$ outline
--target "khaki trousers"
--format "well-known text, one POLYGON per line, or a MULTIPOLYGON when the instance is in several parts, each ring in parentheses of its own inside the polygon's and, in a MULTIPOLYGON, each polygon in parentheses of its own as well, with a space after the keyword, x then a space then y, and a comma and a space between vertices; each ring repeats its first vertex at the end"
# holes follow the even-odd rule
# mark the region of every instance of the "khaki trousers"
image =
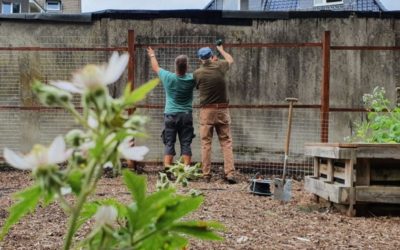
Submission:
POLYGON ((230 127, 231 120, 228 108, 200 108, 200 115, 199 119, 200 123, 200 128, 202 163, 202 169, 204 177, 209 177, 211 174, 211 148, 214 128, 215 128, 222 150, 224 161, 224 171, 226 177, 234 175, 235 168, 234 170, 233 150, 232 139, 230 127))

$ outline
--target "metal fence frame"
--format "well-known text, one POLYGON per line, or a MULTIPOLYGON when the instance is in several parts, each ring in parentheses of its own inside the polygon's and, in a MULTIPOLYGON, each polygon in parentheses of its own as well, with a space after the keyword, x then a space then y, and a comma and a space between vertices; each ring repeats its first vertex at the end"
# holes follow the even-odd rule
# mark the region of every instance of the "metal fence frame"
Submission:
MULTIPOLYGON (((306 104, 296 105, 294 109, 308 109, 319 110, 320 114, 320 142, 329 142, 329 121, 331 112, 367 112, 362 108, 351 108, 346 107, 334 108, 330 108, 330 96, 329 92, 330 88, 330 74, 331 60, 330 62, 331 53, 335 51, 352 51, 356 50, 361 51, 400 51, 400 46, 331 46, 331 35, 330 31, 325 31, 321 37, 321 41, 317 42, 291 43, 226 43, 223 47, 230 48, 304 48, 308 47, 315 48, 319 48, 321 52, 322 64, 322 71, 320 104, 306 104)), ((142 49, 149 46, 156 48, 196 48, 206 46, 212 47, 215 44, 161 44, 163 43, 154 44, 136 43, 135 30, 128 30, 127 47, 67 47, 63 48, 45 47, 0 47, 0 51, 72 51, 76 52, 83 51, 92 51, 109 52, 116 51, 129 53, 130 57, 128 65, 128 81, 131 85, 131 89, 135 89, 136 54, 138 49, 142 49)), ((233 104, 228 107, 234 109, 269 109, 273 110, 280 109, 287 109, 287 105, 262 104, 258 105, 237 105, 233 104)), ((6 106, 0 106, 0 110, 30 110, 38 112, 45 109, 42 107, 6 106)), ((137 105, 137 108, 158 109, 162 109, 163 105, 137 105)), ((44 108, 51 110, 58 108, 44 108)), ((193 108, 198 108, 198 105, 193 108)))

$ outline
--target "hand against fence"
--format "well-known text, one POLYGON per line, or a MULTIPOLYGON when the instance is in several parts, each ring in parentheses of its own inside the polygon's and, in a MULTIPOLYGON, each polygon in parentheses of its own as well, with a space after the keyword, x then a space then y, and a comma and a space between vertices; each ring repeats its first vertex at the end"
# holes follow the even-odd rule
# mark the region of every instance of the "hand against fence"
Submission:
POLYGON ((153 49, 150 47, 148 47, 147 50, 148 56, 151 57, 155 57, 155 53, 153 49))

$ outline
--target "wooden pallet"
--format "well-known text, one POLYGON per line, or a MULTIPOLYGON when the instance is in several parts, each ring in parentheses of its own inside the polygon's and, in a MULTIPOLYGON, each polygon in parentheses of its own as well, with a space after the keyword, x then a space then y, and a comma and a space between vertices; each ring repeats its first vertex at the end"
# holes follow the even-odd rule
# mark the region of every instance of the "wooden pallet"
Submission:
POLYGON ((314 158, 314 175, 305 177, 305 189, 315 195, 317 199, 322 198, 336 204, 346 205, 349 217, 356 215, 355 204, 376 203, 400 204, 400 144, 338 144, 340 143, 329 144, 318 143, 305 145, 305 154, 314 158))

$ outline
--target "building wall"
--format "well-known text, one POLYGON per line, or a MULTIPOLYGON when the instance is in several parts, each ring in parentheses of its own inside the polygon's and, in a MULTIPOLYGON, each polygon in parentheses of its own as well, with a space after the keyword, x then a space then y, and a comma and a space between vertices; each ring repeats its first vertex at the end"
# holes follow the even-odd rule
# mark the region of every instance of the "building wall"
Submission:
MULTIPOLYGON (((15 21, 4 21, 0 26, 0 47, 52 47, 127 47, 128 29, 134 29, 137 43, 157 42, 174 44, 185 43, 212 43, 219 37, 227 43, 291 43, 320 42, 324 31, 331 30, 332 45, 353 45, 400 46, 400 21, 396 19, 362 18, 352 17, 348 18, 326 18, 271 20, 254 20, 250 26, 236 25, 224 25, 193 23, 188 18, 154 18, 145 20, 135 19, 102 18, 90 24, 26 22, 21 20, 15 21)), ((284 104, 285 97, 297 97, 302 105, 319 105, 321 100, 322 62, 320 48, 226 48, 236 61, 228 75, 230 103, 234 105, 284 104)), ((101 63, 108 59, 110 52, 3 51, 0 55, 0 80, 1 106, 15 106, 30 107, 37 104, 30 90, 31 81, 35 78, 45 81, 70 79, 70 73, 88 63, 101 63)), ((332 51, 331 58, 330 93, 330 105, 334 108, 362 108, 362 94, 370 92, 376 85, 385 87, 391 100, 396 100, 395 88, 400 85, 400 51, 332 51)), ((265 152, 282 152, 287 109, 231 109, 234 123, 235 152, 244 148, 254 153, 241 155, 240 160, 269 161, 271 156, 265 152)), ((48 143, 55 136, 73 127, 73 120, 62 113, 46 111, 40 112, 5 110, 0 111, 0 132, 0 148, 11 143, 16 148, 27 150, 37 141, 48 143)), ((293 130, 293 153, 301 154, 305 142, 319 141, 319 111, 299 108, 294 110, 296 119, 293 130)), ((365 116, 358 112, 331 112, 329 141, 340 142, 353 131, 353 122, 361 119, 365 116)), ((197 48, 183 49, 156 50, 162 68, 173 70, 173 58, 180 53, 188 54, 192 62, 190 71, 199 66, 195 56, 197 48)), ((138 48, 135 59, 136 71, 135 86, 139 85, 154 77, 150 69, 149 61, 143 48, 138 48)), ((159 147, 155 154, 162 154, 159 136, 162 122, 162 110, 138 110, 153 118, 149 127, 152 147, 159 147)), ((148 97, 144 104, 163 104, 162 87, 160 87, 148 97)), ((112 94, 118 97, 126 83, 127 77, 126 72, 123 78, 109 88, 112 94)), ((199 160, 199 144, 196 140, 194 160, 199 160)), ((215 152, 220 155, 218 147, 214 147, 215 152)))
MULTIPOLYGON (((21 13, 25 13, 29 11, 29 5, 28 1, 24 0, 8 0, 10 1, 5 1, 3 2, 14 3, 20 3, 21 5, 21 13)), ((0 1, 0 12, 1 12, 3 1, 0 1)))
MULTIPOLYGON (((61 0, 62 5, 61 9, 61 13, 68 14, 72 14, 81 13, 81 0, 61 0)), ((41 7, 42 6, 46 11, 46 0, 37 0, 37 1, 41 7)))
POLYGON ((81 0, 63 0, 62 3, 63 9, 63 13, 66 14, 70 14, 81 13, 81 0))

